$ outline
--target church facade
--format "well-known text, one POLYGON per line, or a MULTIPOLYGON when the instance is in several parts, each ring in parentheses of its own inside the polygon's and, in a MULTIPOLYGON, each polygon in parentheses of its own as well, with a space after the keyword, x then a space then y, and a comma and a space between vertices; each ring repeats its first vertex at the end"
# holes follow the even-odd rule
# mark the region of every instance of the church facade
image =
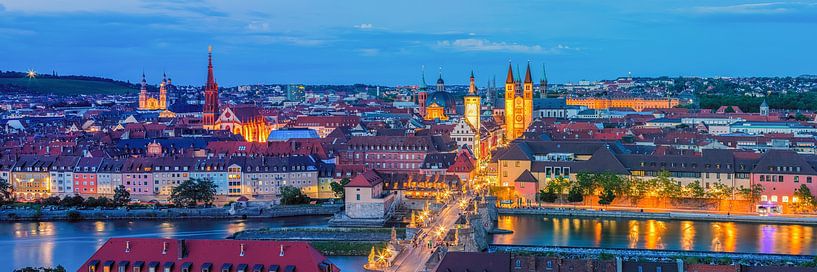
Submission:
POLYGON ((504 98, 505 108, 504 112, 505 128, 505 140, 508 142, 521 137, 533 120, 533 82, 531 76, 530 65, 528 62, 527 69, 523 83, 521 84, 513 77, 513 67, 509 64, 508 72, 505 87, 505 94, 504 98))
POLYGON ((142 75, 141 87, 138 99, 138 110, 147 111, 157 111, 166 110, 168 105, 167 100, 167 91, 170 86, 172 86, 170 81, 167 79, 166 75, 163 76, 163 80, 160 84, 160 88, 158 96, 154 94, 149 94, 147 90, 147 83, 146 78, 144 72, 142 75))

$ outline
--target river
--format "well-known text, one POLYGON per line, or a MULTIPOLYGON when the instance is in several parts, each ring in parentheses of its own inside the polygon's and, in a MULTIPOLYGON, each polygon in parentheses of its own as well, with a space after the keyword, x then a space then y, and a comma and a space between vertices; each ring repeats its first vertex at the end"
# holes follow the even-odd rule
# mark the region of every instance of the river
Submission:
MULTIPOLYGON (((493 244, 504 244, 659 249, 772 253, 817 255, 817 228, 812 226, 720 222, 619 219, 568 218, 525 215, 500 215, 499 228, 514 230, 513 234, 493 235, 493 244)), ((221 239, 236 231, 268 227, 325 226, 330 217, 319 216, 315 217, 295 217, 264 220, 189 220, 167 221, 133 220, 64 222, 39 222, 0 223, 0 250, 7 258, 0 258, 0 272, 26 266, 53 266, 60 264, 73 271, 110 237, 159 237, 197 239, 221 239)), ((367 257, 333 257, 329 258, 345 271, 357 271, 367 257)))
MULTIPOLYGON (((61 264, 70 271, 74 271, 110 237, 157 237, 199 239, 221 239, 237 231, 268 227, 326 226, 330 217, 316 216, 314 217, 289 217, 264 220, 188 220, 166 221, 136 220, 94 221, 67 222, 63 221, 49 222, 38 222, 0 223, 0 250, 5 256, 0 263, 0 271, 11 271, 16 268, 28 266, 54 266, 61 264)), ((366 257, 330 257, 330 259, 345 271, 356 271, 366 261, 366 257)))
POLYGON ((492 243, 499 244, 565 246, 618 248, 658 249, 733 252, 766 253, 806 255, 817 255, 817 227, 799 225, 742 223, 726 222, 623 219, 608 219, 549 217, 533 215, 499 215, 498 228, 513 230, 514 234, 494 235, 492 243))

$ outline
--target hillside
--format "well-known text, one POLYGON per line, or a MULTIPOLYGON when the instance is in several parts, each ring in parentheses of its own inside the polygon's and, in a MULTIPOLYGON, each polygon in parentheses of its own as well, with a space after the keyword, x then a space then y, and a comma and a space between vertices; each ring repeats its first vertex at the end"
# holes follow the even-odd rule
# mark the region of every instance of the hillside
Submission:
POLYGON ((42 94, 71 95, 88 94, 102 94, 133 93, 138 91, 136 85, 114 80, 88 77, 55 77, 49 76, 33 78, 32 79, 21 76, 15 76, 13 77, 0 77, 0 92, 4 93, 15 92, 42 94))

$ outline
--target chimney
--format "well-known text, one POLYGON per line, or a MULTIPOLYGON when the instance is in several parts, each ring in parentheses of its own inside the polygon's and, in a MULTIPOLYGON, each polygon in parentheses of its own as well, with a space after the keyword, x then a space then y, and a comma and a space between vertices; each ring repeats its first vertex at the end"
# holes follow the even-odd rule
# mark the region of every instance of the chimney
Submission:
POLYGON ((126 241, 125 247, 125 251, 126 253, 130 252, 130 241, 126 241))
POLYGON ((283 257, 284 255, 284 247, 282 243, 280 247, 280 252, 279 256, 283 257))
POLYGON ((180 260, 184 258, 186 258, 187 252, 186 244, 184 239, 179 239, 178 241, 177 239, 178 246, 177 250, 178 250, 177 258, 180 260))
POLYGON ((165 255, 167 254, 168 244, 167 242, 163 242, 163 245, 162 254, 165 255))
POLYGON ((243 244, 240 244, 240 256, 244 256, 245 254, 245 244, 241 243, 243 244))

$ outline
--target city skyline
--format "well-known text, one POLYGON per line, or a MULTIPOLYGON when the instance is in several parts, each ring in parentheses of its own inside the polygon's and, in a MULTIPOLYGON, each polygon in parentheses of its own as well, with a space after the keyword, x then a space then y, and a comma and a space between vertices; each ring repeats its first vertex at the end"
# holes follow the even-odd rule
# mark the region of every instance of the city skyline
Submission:
POLYGON ((503 3, 492 1, 395 4, 372 2, 338 3, 327 1, 292 3, 245 2, 241 5, 203 1, 172 3, 160 1, 85 1, 77 2, 28 1, 22 2, 0 1, 0 61, 0 70, 35 70, 45 73, 92 75, 139 82, 143 69, 148 75, 148 83, 156 83, 164 71, 179 85, 203 85, 206 47, 213 44, 219 83, 225 86, 262 83, 350 84, 359 83, 384 85, 417 84, 420 78, 420 66, 426 65, 426 77, 435 78, 439 66, 448 84, 467 85, 469 72, 474 70, 479 87, 494 76, 500 78, 509 59, 519 66, 530 60, 538 81, 542 63, 547 64, 549 82, 559 83, 616 78, 630 72, 635 76, 796 76, 817 71, 817 57, 809 52, 817 37, 805 35, 816 24, 817 4, 798 2, 702 1, 690 4, 683 1, 602 3, 587 1, 553 1, 529 3, 503 3))

